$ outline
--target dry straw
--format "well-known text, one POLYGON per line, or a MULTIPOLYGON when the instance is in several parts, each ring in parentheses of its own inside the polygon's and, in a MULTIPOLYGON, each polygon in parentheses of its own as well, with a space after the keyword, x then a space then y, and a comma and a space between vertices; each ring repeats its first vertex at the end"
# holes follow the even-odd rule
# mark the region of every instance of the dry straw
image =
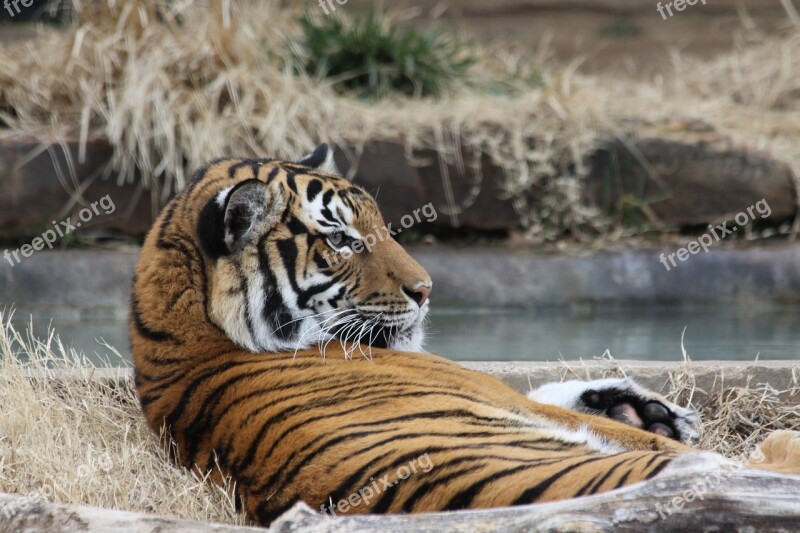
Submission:
POLYGON ((130 383, 112 375, 105 379, 95 379, 100 372, 80 354, 68 349, 52 334, 43 340, 16 330, 0 312, 0 473, 0 492, 28 495, 56 502, 71 503, 175 516, 205 521, 245 524, 244 518, 234 510, 234 503, 226 491, 204 480, 201 476, 171 465, 141 414, 130 383))

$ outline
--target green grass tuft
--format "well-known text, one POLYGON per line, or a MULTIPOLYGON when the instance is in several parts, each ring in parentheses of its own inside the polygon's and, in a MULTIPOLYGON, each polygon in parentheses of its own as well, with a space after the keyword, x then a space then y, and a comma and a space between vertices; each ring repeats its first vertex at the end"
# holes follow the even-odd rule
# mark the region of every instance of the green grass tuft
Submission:
POLYGON ((295 68, 311 76, 326 78, 337 90, 366 99, 378 98, 392 94, 421 97, 440 95, 459 82, 467 80, 469 68, 476 62, 464 44, 434 29, 423 31, 412 28, 403 28, 387 19, 380 19, 374 11, 363 17, 350 20, 332 16, 321 18, 306 14, 300 19, 301 31, 300 36, 294 47, 295 68))

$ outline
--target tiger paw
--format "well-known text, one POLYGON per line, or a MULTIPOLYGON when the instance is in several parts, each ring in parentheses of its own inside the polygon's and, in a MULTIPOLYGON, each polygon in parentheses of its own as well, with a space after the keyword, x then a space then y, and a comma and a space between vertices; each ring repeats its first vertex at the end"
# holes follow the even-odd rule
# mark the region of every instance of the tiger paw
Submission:
POLYGON ((640 386, 629 378, 612 378, 592 381, 572 381, 546 384, 529 393, 529 398, 540 403, 556 405, 580 412, 608 417, 623 423, 689 444, 695 443, 699 438, 698 426, 699 418, 694 409, 681 407, 667 400, 662 396, 640 386))

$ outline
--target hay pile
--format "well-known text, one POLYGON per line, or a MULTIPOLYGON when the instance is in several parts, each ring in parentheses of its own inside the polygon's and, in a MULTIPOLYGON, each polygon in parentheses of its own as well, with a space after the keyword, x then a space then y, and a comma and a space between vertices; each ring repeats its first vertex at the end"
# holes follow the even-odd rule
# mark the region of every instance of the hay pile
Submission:
POLYGON ((246 523, 244 517, 235 511, 233 501, 225 491, 190 472, 172 466, 139 411, 138 403, 129 383, 116 379, 101 381, 92 379, 95 368, 80 355, 66 349, 54 335, 42 340, 19 332, 0 314, 0 465, 0 492, 14 493, 53 502, 72 503, 242 525, 246 523), (54 372, 69 371, 73 379, 54 379, 54 372), (44 377, 37 380, 29 380, 29 373, 44 377), (27 360, 24 364, 17 362, 20 353, 27 360))
MULTIPOLYGON (((145 184, 163 199, 185 185, 189 171, 214 156, 255 154, 293 157, 324 140, 360 146, 365 140, 386 137, 403 139, 408 147, 434 147, 443 160, 463 164, 460 147, 488 155, 505 170, 506 192, 527 225, 530 236, 549 240, 566 232, 589 237, 608 231, 608 221, 581 201, 581 183, 586 155, 602 139, 623 134, 633 123, 697 120, 790 163, 800 173, 800 153, 795 149, 800 130, 800 32, 797 27, 773 36, 759 34, 757 27, 744 31, 740 46, 725 57, 709 62, 691 61, 675 54, 675 76, 650 83, 577 74, 580 59, 566 66, 546 62, 547 54, 523 58, 501 50, 477 50, 473 75, 496 80, 519 80, 500 92, 485 89, 493 84, 467 84, 438 99, 397 98, 365 103, 338 94, 325 84, 292 74, 286 62, 290 55, 290 39, 297 34, 296 11, 277 2, 231 2, 222 0, 172 3, 106 1, 94 3, 76 2, 76 21, 64 31, 45 31, 38 40, 0 54, 0 120, 10 132, 78 139, 105 137, 115 146, 114 171, 119 180, 133 180, 137 166, 145 184), (523 82, 519 72, 536 73, 537 83, 523 82)), ((466 206, 450 205, 454 213, 466 206)))
MULTIPOLYGON (((43 340, 16 331, 4 317, 0 316, 0 434, 0 491, 28 495, 53 501, 162 514, 196 520, 238 524, 245 523, 227 492, 203 481, 200 477, 171 465, 141 416, 129 383, 116 379, 99 382, 91 378, 98 370, 79 355, 65 350, 54 334, 43 340), (62 376, 68 370, 72 379, 54 379, 57 371, 62 376), (30 373, 42 378, 30 380, 30 373)), ((755 384, 746 388, 731 388, 701 407, 705 433, 700 446, 720 451, 731 458, 744 458, 770 430, 800 428, 800 387, 796 378, 791 391, 777 391, 767 385, 755 384)), ((695 391, 690 370, 673 373, 670 397, 691 398, 695 391)), ((619 373, 621 369, 612 367, 608 372, 619 373)))

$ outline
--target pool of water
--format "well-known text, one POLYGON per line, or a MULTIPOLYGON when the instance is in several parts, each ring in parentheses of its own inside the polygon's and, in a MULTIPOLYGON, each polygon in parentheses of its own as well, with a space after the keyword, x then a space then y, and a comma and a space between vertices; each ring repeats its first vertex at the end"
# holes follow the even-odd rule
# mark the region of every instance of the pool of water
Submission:
MULTIPOLYGON (((779 359, 800 359, 800 308, 772 308, 750 311, 727 307, 694 308, 671 308, 600 309, 528 311, 488 309, 436 309, 431 313, 427 351, 458 360, 499 360, 543 361, 589 359, 602 355, 607 349, 615 358, 672 361, 682 359, 681 336, 685 328, 684 347, 694 360, 724 359, 730 360, 779 359)), ((13 322, 20 331, 29 324, 32 316, 35 334, 43 338, 50 327, 56 331, 65 345, 83 352, 96 362, 108 361, 112 365, 122 364, 120 359, 101 342, 115 346, 125 360, 130 357, 125 315, 85 311, 53 312, 16 310, 13 322)))

